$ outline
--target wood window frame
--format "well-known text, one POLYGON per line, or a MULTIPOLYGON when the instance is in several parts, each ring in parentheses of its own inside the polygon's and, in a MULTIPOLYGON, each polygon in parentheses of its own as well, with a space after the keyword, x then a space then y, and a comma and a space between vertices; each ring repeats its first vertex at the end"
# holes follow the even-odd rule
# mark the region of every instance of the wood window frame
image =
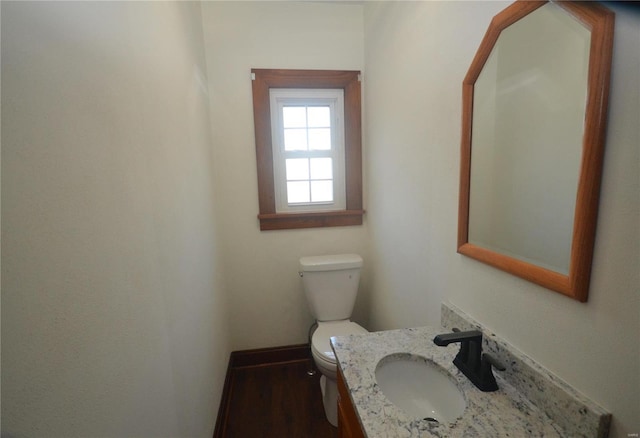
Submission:
POLYGON ((364 213, 362 195, 361 92, 360 71, 311 70, 252 69, 252 83, 259 203, 259 214, 260 230, 272 230, 361 225, 364 213), (345 166, 345 186, 346 208, 342 210, 314 212, 284 213, 276 213, 272 142, 269 88, 344 89, 345 166))

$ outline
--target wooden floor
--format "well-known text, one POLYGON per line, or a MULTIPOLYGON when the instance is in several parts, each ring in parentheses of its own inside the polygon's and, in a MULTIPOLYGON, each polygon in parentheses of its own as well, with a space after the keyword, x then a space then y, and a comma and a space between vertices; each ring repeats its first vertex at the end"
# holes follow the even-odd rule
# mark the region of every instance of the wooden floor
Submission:
POLYGON ((319 384, 320 373, 316 372, 316 376, 307 376, 310 360, 298 360, 285 363, 242 367, 236 367, 231 371, 226 418, 223 425, 221 436, 239 438, 269 437, 280 438, 330 438, 338 436, 337 431, 326 419, 324 412, 319 384))

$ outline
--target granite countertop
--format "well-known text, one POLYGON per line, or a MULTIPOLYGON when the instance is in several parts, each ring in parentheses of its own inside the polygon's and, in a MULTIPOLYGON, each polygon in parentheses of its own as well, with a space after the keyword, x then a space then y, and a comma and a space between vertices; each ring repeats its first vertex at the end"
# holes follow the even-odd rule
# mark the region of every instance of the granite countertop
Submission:
POLYGON ((399 437, 560 437, 591 437, 604 438, 608 436, 611 419, 611 414, 462 311, 451 303, 443 303, 441 311, 441 328, 420 327, 330 338, 332 346, 363 430, 368 438, 399 437), (424 419, 411 418, 388 400, 381 391, 375 381, 376 366, 381 359, 390 355, 406 356, 408 354, 424 358, 440 365, 463 393, 467 406, 461 417, 450 423, 438 423, 424 419), (494 392, 481 392, 452 364, 460 344, 438 347, 432 341, 437 334, 451 332, 454 327, 464 331, 477 329, 483 333, 483 351, 488 352, 506 366, 505 372, 494 371, 499 389, 494 392))
POLYGON ((364 432, 368 438, 387 437, 504 437, 534 436, 555 437, 563 436, 561 428, 500 377, 499 372, 494 372, 500 390, 494 392, 481 392, 452 363, 460 344, 452 344, 446 347, 437 347, 432 341, 437 334, 448 331, 441 328, 421 327, 336 337, 332 338, 331 342, 364 432), (407 353, 424 357, 443 367, 457 383, 465 398, 467 406, 462 416, 450 423, 437 423, 424 419, 411 418, 389 401, 381 391, 375 381, 376 366, 381 359, 390 355, 402 355, 407 353))

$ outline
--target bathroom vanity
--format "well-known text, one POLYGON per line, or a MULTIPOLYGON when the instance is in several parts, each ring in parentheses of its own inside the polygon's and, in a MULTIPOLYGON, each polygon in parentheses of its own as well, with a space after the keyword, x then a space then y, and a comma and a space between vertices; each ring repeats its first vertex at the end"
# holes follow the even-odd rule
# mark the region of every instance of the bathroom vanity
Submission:
MULTIPOLYGON (((410 437, 515 436, 576 437, 580 436, 607 437, 609 428, 610 414, 484 328, 452 305, 444 304, 442 310, 442 328, 425 327, 395 330, 331 338, 339 366, 338 387, 339 437, 382 437, 387 436, 410 437), (412 361, 441 372, 459 390, 464 400, 463 409, 452 417, 427 414, 409 414, 406 408, 401 408, 389 398, 380 385, 380 367, 395 361, 412 361), (479 391, 452 363, 460 347, 454 344, 444 347, 434 345, 433 340, 436 335, 450 330, 454 327, 464 330, 480 330, 484 333, 483 349, 502 362, 507 369, 495 372, 499 390, 492 392, 479 391)), ((426 391, 426 397, 433 397, 433 391, 426 391)))

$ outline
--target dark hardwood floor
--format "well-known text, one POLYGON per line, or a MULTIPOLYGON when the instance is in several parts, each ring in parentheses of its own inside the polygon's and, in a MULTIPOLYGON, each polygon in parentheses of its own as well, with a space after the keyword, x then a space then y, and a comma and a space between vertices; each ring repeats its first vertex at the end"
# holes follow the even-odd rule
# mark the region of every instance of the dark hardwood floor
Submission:
POLYGON ((272 437, 277 438, 332 438, 338 436, 337 431, 326 419, 324 412, 319 384, 320 373, 316 372, 314 376, 307 376, 310 360, 291 361, 284 363, 253 366, 234 367, 230 375, 230 385, 227 415, 224 423, 222 436, 232 438, 272 437))

